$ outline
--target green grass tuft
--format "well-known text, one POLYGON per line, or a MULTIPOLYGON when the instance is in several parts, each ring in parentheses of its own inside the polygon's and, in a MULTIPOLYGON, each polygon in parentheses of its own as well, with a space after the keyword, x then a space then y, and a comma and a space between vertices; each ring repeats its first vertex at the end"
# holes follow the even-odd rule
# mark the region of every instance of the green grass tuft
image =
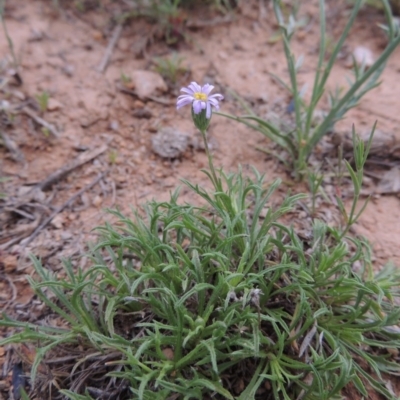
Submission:
MULTIPOLYGON (((220 172, 220 179, 226 190, 222 192, 209 191, 185 181, 187 186, 207 202, 207 207, 180 204, 177 191, 168 202, 153 201, 147 205, 144 218, 135 212, 133 220, 116 210, 110 211, 118 220, 117 224, 101 226, 102 239, 91 253, 92 267, 75 271, 67 260, 64 264, 67 279, 60 279, 43 267, 38 259, 32 258, 38 278, 29 280, 37 295, 63 322, 63 327, 16 322, 4 317, 0 325, 19 328, 20 332, 4 340, 0 344, 32 342, 36 344, 37 352, 31 375, 32 382, 41 382, 41 368, 58 354, 69 354, 70 363, 52 364, 61 392, 69 399, 93 399, 116 390, 115 398, 126 399, 286 399, 340 399, 342 391, 350 381, 363 396, 372 388, 390 399, 394 398, 386 387, 383 374, 399 373, 399 365, 390 359, 390 350, 400 348, 400 333, 397 326, 400 315, 400 308, 395 305, 399 296, 400 272, 390 266, 373 276, 366 243, 354 238, 343 237, 342 232, 315 219, 310 240, 302 240, 291 226, 281 221, 304 195, 288 195, 277 208, 272 205, 271 198, 280 181, 265 187, 264 178, 255 172, 255 179, 245 178, 241 172, 227 176, 220 172), (354 263, 362 267, 356 272, 353 268, 354 263), (56 373, 56 368, 63 369, 64 375, 56 373)), ((49 382, 32 390, 41 398, 46 398, 54 387, 49 382)))

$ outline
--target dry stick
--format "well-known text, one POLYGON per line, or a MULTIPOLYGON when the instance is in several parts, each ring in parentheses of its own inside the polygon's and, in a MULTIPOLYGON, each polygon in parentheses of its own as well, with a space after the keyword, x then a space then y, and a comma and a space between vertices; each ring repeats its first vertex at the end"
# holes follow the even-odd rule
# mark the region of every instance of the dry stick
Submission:
POLYGON ((9 306, 9 305, 13 303, 17 296, 17 291, 16 287, 13 282, 12 279, 7 276, 7 274, 5 275, 1 275, 3 279, 7 280, 8 283, 11 288, 12 294, 12 298, 5 302, 6 303, 3 307, 3 311, 4 313, 9 306))
POLYGON ((97 68, 98 72, 104 73, 108 65, 113 52, 115 46, 122 32, 122 28, 123 28, 122 24, 118 24, 114 29, 111 37, 105 52, 102 60, 100 64, 97 68))
POLYGON ((217 17, 211 20, 190 20, 190 19, 186 21, 185 26, 190 29, 190 28, 195 29, 199 29, 212 26, 234 22, 235 20, 234 18, 230 16, 225 16, 227 17, 217 17))
POLYGON ((11 154, 12 158, 16 161, 24 161, 24 157, 22 153, 19 149, 17 145, 4 131, 0 130, 0 137, 2 138, 4 145, 11 154))
POLYGON ((64 203, 59 207, 47 218, 41 223, 29 237, 21 242, 24 248, 36 238, 43 228, 44 228, 52 221, 55 216, 61 212, 66 208, 72 204, 75 200, 85 192, 89 190, 108 174, 109 169, 101 174, 89 184, 84 187, 77 192, 73 195, 64 203))
MULTIPOLYGON (((98 148, 83 154, 78 157, 66 166, 52 173, 49 177, 32 187, 31 191, 29 193, 33 192, 35 190, 39 189, 44 191, 60 180, 66 177, 69 173, 75 169, 97 157, 105 151, 107 150, 109 144, 105 144, 98 148)), ((23 237, 30 237, 27 235, 20 235, 15 238, 4 244, 0 245, 0 250, 4 250, 15 244, 24 240, 23 237)))
POLYGON ((24 235, 21 235, 17 237, 13 239, 12 239, 5 243, 1 245, 0 246, 0 250, 7 250, 7 249, 15 244, 19 243, 24 237, 24 235))
POLYGON ((17 236, 12 239, 0 245, 0 250, 6 250, 12 246, 13 245, 20 242, 25 238, 29 236, 38 226, 40 222, 41 218, 39 215, 37 218, 30 223, 22 225, 17 225, 17 227, 13 229, 9 232, 8 233, 6 237, 10 237, 17 236))
POLYGON ((7 207, 7 205, 6 205, 3 210, 6 212, 12 212, 18 214, 27 219, 33 221, 35 220, 35 217, 33 215, 26 212, 24 210, 13 207, 7 207))
POLYGON ((25 106, 22 110, 37 123, 42 126, 46 129, 56 137, 58 138, 60 135, 56 128, 51 124, 46 121, 40 117, 33 111, 29 108, 25 106))
POLYGON ((100 155, 106 151, 109 145, 105 144, 98 148, 88 152, 82 154, 70 163, 56 171, 44 180, 35 185, 33 188, 38 188, 43 191, 47 190, 49 188, 54 184, 60 180, 64 178, 71 172, 75 169, 92 160, 100 155))

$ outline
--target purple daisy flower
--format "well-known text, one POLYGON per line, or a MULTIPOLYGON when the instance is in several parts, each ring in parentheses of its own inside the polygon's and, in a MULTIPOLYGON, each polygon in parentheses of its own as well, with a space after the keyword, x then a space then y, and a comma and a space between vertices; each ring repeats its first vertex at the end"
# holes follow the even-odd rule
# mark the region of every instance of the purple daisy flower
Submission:
POLYGON ((218 110, 219 108, 219 101, 223 99, 223 96, 220 94, 216 94, 210 95, 210 92, 213 90, 214 86, 209 84, 206 84, 202 87, 195 82, 191 82, 191 84, 181 89, 181 92, 187 93, 179 96, 177 100, 177 109, 189 104, 193 104, 193 110, 194 114, 199 114, 202 110, 206 109, 206 118, 210 120, 212 111, 211 106, 218 110))

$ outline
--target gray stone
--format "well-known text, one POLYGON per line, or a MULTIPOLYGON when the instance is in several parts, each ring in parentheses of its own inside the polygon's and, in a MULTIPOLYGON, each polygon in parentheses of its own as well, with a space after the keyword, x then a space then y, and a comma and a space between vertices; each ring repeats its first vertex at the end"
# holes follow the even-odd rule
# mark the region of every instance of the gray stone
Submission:
POLYGON ((158 133, 152 136, 152 148, 153 152, 162 157, 171 159, 179 157, 185 152, 189 145, 189 136, 171 127, 164 128, 158 133))

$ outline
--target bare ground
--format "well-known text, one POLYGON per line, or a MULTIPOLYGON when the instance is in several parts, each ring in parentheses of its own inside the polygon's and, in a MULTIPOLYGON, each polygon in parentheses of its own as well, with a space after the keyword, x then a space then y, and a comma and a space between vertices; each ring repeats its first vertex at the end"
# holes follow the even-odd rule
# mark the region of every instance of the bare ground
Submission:
MULTIPOLYGON (((201 8, 185 15, 178 31, 184 34, 173 47, 167 45, 161 27, 142 20, 129 20, 119 31, 115 21, 122 11, 118 4, 105 2, 102 8, 80 12, 73 7, 56 9, 51 1, 33 1, 15 0, 7 5, 5 17, 8 29, 19 64, 18 75, 12 73, 10 51, 5 35, 0 35, 1 74, 0 89, 2 131, 9 143, 0 148, 0 176, 8 177, 1 190, 7 195, 0 208, 0 298, 6 312, 29 319, 36 305, 24 275, 33 273, 27 254, 32 253, 41 257, 45 266, 60 272, 62 257, 71 257, 75 265, 85 265, 86 242, 97 240, 93 228, 111 218, 103 211, 108 207, 118 207, 126 212, 152 198, 167 200, 182 178, 207 185, 206 176, 199 170, 206 166, 206 158, 189 117, 189 110, 176 111, 174 103, 180 87, 193 80, 212 83, 225 97, 223 111, 241 114, 241 109, 228 90, 233 90, 254 106, 261 116, 276 114, 286 119, 290 97, 271 75, 277 75, 287 81, 288 74, 271 7, 261 2, 246 2, 232 14, 225 15, 201 8), (138 95, 138 87, 132 84, 138 71, 154 70, 154 57, 167 56, 174 51, 183 57, 187 72, 181 75, 176 84, 160 84, 145 97, 138 95), (162 158, 154 152, 153 136, 168 127, 187 135, 190 143, 176 158, 162 158), (38 108, 37 96, 46 91, 50 97, 47 112, 38 108), (114 35, 115 47, 107 54, 107 48, 114 35), (134 79, 124 85, 121 75, 134 79), (55 171, 64 172, 49 179, 55 171)), ((373 196, 355 231, 367 237, 374 249, 374 264, 377 269, 390 260, 400 266, 400 174, 395 149, 400 140, 398 101, 400 90, 400 50, 396 51, 388 63, 380 86, 368 95, 336 128, 342 139, 350 133, 353 123, 361 134, 370 130, 376 119, 380 133, 393 139, 393 146, 382 146, 392 156, 379 158, 378 165, 368 168, 364 192, 373 196)), ((213 116, 210 136, 216 165, 234 172, 240 163, 246 169, 253 165, 270 179, 280 176, 284 181, 282 193, 289 189, 306 190, 304 186, 296 184, 274 157, 261 152, 256 147, 269 148, 270 144, 261 135, 218 116, 213 116)), ((345 85, 350 53, 358 46, 367 46, 376 58, 386 43, 386 37, 378 25, 384 19, 375 9, 365 8, 362 13, 335 67, 330 86, 345 85)), ((300 84, 312 83, 318 52, 318 13, 316 2, 311 2, 300 11, 307 23, 297 32, 293 42, 295 53, 306 55, 300 84)), ((347 14, 346 3, 329 1, 328 16, 330 35, 337 38, 347 14)), ((10 365, 9 349, 0 348, 0 364, 10 365)), ((332 207, 321 202, 321 213, 335 213, 332 207)), ((0 391, 10 383, 6 373, 0 381, 0 391)), ((328 141, 329 158, 336 146, 328 141)), ((183 197, 190 201, 192 195, 183 189, 183 197)), ((328 193, 337 189, 328 182, 326 186, 328 193)), ((350 196, 348 189, 343 188, 344 195, 350 196)), ((325 146, 316 150, 324 153, 325 146)))

